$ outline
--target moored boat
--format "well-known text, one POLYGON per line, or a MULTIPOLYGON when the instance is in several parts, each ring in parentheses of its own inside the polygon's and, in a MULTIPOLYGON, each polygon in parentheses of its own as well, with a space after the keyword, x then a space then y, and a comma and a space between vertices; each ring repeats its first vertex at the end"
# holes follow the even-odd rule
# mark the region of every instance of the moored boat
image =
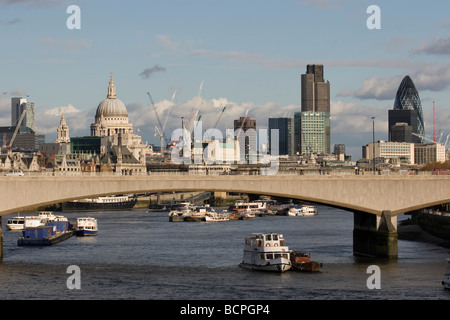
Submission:
POLYGON ((290 216, 303 216, 303 208, 302 206, 292 205, 294 206, 290 206, 287 210, 287 215, 290 216))
POLYGON ((263 271, 268 271, 283 272, 288 270, 291 268, 290 251, 288 247, 286 246, 284 238, 282 234, 272 233, 257 233, 252 236, 245 238, 245 244, 243 256, 243 260, 240 265, 241 267, 254 270, 263 271))
POLYGON ((214 209, 208 206, 202 206, 200 207, 196 207, 192 210, 188 210, 187 212, 183 213, 184 221, 192 222, 196 222, 205 221, 205 219, 206 215, 215 212, 214 209))
POLYGON ((311 205, 303 205, 302 208, 302 214, 305 216, 310 216, 317 215, 318 213, 318 207, 311 205))
POLYGON ((98 233, 98 228, 97 219, 90 217, 79 217, 81 218, 77 218, 76 231, 76 235, 79 236, 96 236, 98 233))
POLYGON ((104 196, 106 197, 89 198, 71 201, 62 203, 61 207, 63 211, 88 211, 111 210, 124 210, 133 208, 137 202, 137 198, 126 196, 104 196))
POLYGON ((22 230, 24 229, 25 217, 21 216, 15 216, 17 217, 8 218, 6 226, 7 230, 18 231, 18 230, 22 230))
POLYGON ((185 221, 185 216, 183 215, 187 212, 191 211, 195 206, 195 205, 189 202, 185 202, 178 204, 170 211, 168 215, 169 217, 169 221, 174 222, 181 222, 185 221))
POLYGON ((264 213, 267 211, 266 203, 262 201, 249 202, 237 201, 234 205, 229 207, 228 210, 234 213, 241 214, 247 213, 251 213, 253 216, 257 214, 264 213))
POLYGON ((228 221, 230 220, 228 212, 225 210, 222 212, 218 212, 212 211, 214 212, 208 212, 205 216, 205 221, 208 222, 215 222, 228 221))
POLYGON ((450 258, 447 258, 447 266, 445 271, 444 280, 443 279, 442 284, 444 288, 445 289, 450 289, 450 258))
MULTIPOLYGON (((74 234, 74 230, 71 230, 68 220, 64 217, 60 217, 57 219, 51 220, 37 226, 33 227, 25 227, 22 232, 22 236, 18 240, 18 245, 23 246, 21 245, 34 246, 51 245, 59 242, 69 238, 74 234)), ((25 223, 28 222, 26 218, 25 223)), ((37 221, 39 219, 32 219, 37 221)), ((43 221, 41 218, 41 222, 43 221)))

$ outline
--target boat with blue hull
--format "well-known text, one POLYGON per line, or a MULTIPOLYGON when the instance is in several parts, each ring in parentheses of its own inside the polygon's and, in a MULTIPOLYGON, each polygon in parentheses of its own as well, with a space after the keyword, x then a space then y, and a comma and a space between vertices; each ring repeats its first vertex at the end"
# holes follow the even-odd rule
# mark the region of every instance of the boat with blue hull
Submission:
POLYGON ((70 227, 69 221, 58 221, 55 220, 47 222, 45 225, 42 225, 35 227, 26 228, 22 231, 23 235, 18 240, 18 246, 39 246, 52 245, 67 239, 74 235, 74 231, 70 227))
POLYGON ((80 217, 82 218, 77 218, 76 231, 76 235, 79 236, 96 236, 98 233, 98 226, 97 221, 95 218, 89 217, 80 217))

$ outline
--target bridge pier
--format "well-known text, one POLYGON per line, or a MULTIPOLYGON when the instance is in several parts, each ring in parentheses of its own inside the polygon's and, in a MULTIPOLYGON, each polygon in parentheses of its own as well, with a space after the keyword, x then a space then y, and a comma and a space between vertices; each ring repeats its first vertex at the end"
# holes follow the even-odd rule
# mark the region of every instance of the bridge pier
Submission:
POLYGON ((392 216, 389 210, 383 211, 381 216, 359 211, 354 212, 353 250, 355 255, 359 255, 386 258, 397 258, 398 256, 397 216, 392 216))

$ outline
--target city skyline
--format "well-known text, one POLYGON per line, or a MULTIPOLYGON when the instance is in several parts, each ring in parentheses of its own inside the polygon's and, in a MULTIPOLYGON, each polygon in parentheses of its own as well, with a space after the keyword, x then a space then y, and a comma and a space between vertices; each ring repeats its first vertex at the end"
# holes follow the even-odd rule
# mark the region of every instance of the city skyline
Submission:
POLYGON ((166 135, 181 125, 181 117, 187 119, 199 105, 205 130, 216 122, 223 107, 227 107, 217 127, 222 130, 232 127, 234 120, 246 115, 256 120, 259 128, 267 128, 269 117, 294 117, 294 112, 301 111, 301 77, 307 64, 322 64, 326 70, 326 78, 331 84, 331 144, 345 144, 347 153, 356 161, 361 157, 361 146, 372 140, 372 117, 375 117, 376 140, 388 140, 388 110, 393 108, 396 90, 405 75, 410 75, 422 100, 426 137, 432 137, 432 103, 436 101, 436 129, 448 132, 450 67, 446 60, 450 54, 450 40, 446 35, 450 27, 450 20, 446 16, 450 5, 443 2, 428 4, 424 1, 318 1, 229 1, 225 3, 198 1, 136 1, 131 4, 123 1, 54 1, 2 0, 0 4, 0 38, 5 48, 0 63, 3 76, 0 80, 0 125, 10 125, 11 98, 22 96, 35 103, 36 131, 47 135, 47 141, 53 140, 63 111, 72 136, 89 135, 89 127, 97 107, 107 94, 105 90, 110 73, 114 73, 118 97, 126 105, 131 123, 140 130, 143 140, 159 146, 159 139, 153 136, 157 122, 146 92, 151 92, 161 118, 165 120, 173 92, 177 89, 176 107, 172 108, 166 135), (71 15, 65 12, 69 5, 78 5, 81 10, 81 30, 68 30, 65 22, 71 15), (370 15, 365 11, 373 3, 381 9, 381 30, 369 30, 365 23, 370 15), (203 80, 202 104, 196 100, 203 80))

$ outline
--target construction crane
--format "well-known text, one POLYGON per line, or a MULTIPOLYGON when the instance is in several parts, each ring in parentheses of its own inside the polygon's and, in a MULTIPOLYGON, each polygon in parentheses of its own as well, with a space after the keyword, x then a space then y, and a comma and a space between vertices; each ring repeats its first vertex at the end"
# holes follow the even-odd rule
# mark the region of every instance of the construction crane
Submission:
POLYGON ((428 141, 433 142, 435 143, 436 141, 432 139, 427 138, 421 135, 414 133, 411 134, 414 135, 418 137, 428 141))
MULTIPOLYGON (((204 80, 202 80, 202 81, 199 88, 198 94, 197 98, 198 97, 197 101, 198 103, 196 108, 186 124, 185 128, 186 126, 188 129, 188 131, 191 135, 194 129, 194 123, 199 111, 199 104, 200 104, 202 100, 202 96, 204 80)), ((201 117, 201 116, 196 120, 199 121, 201 117)))
POLYGON ((22 113, 16 125, 16 128, 13 135, 11 139, 7 145, 7 148, 10 149, 11 149, 18 132, 19 129, 25 116, 27 112, 27 108, 25 108, 22 113))
POLYGON ((160 137, 161 145, 161 154, 164 155, 164 141, 165 139, 164 130, 157 112, 156 107, 152 98, 151 94, 148 91, 147 93, 148 95, 152 105, 159 127, 155 126, 155 136, 159 136, 160 137))
MULTIPOLYGON (((213 127, 211 128, 216 129, 219 122, 225 110, 228 105, 224 107, 223 107, 221 112, 213 127)), ((207 140, 211 138, 209 135, 208 139, 204 139, 207 140)))
MULTIPOLYGON (((168 113, 166 117, 166 119, 163 127, 162 130, 164 132, 167 125, 168 120, 170 116, 172 108, 174 104, 176 93, 177 95, 177 90, 175 89, 174 93, 172 95, 172 99, 171 104, 169 108, 168 113)), ((168 143, 168 140, 166 140, 165 143, 168 143)))

